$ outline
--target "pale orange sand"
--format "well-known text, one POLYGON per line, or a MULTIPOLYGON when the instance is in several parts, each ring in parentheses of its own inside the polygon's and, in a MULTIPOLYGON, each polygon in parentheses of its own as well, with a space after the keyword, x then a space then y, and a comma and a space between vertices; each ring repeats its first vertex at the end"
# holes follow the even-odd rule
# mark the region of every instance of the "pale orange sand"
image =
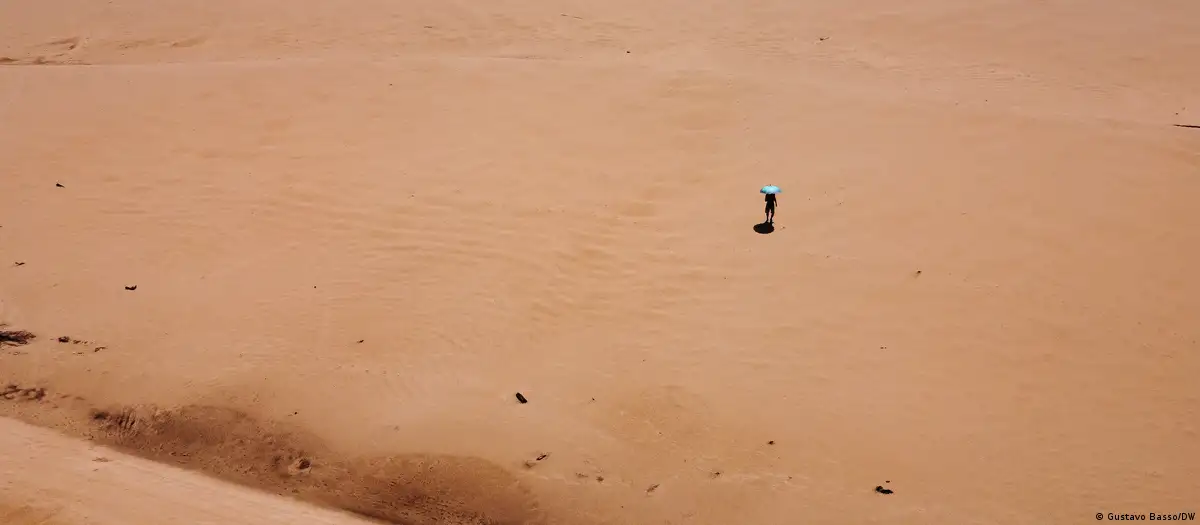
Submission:
POLYGON ((0 445, 5 450, 0 469, 0 522, 9 525, 55 525, 78 523, 123 525, 131 523, 188 523, 285 525, 308 524, 351 525, 368 523, 346 515, 328 511, 217 481, 207 477, 96 447, 88 446, 46 430, 5 419, 0 434, 0 445))
POLYGON ((1086 523, 1097 514, 1197 511, 1200 474, 1200 130, 1176 125, 1200 125, 1200 3, 1060 0, 918 1, 505 1, 49 0, 0 2, 0 320, 40 335, 33 344, 0 348, 0 382, 19 389, 0 398, 0 414, 97 443, 71 442, 13 421, 0 423, 0 516, 15 524, 331 523, 344 517, 90 447, 102 445, 301 500, 402 523, 694 524, 907 524, 1086 523), (764 183, 783 186, 774 234, 758 235, 764 183))

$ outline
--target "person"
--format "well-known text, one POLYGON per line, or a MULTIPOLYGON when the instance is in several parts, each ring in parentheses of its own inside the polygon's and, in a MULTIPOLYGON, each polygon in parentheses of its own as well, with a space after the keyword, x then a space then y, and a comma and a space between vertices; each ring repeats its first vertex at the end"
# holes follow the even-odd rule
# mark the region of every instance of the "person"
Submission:
POLYGON ((765 194, 765 201, 766 223, 773 224, 773 219, 777 205, 776 194, 772 193, 765 194))

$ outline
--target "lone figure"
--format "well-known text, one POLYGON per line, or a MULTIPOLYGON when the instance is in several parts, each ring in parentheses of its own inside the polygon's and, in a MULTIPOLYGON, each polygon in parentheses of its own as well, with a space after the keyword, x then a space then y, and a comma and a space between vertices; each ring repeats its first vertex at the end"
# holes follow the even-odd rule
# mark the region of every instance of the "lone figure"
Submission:
POLYGON ((776 194, 772 193, 767 193, 765 196, 765 203, 766 223, 773 224, 773 219, 777 203, 776 194))

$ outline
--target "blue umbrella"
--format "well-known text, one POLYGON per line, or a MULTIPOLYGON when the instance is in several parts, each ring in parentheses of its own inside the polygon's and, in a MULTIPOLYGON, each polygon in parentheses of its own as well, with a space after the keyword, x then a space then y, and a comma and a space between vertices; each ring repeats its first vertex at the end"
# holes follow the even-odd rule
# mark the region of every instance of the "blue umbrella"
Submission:
POLYGON ((777 186, 773 185, 768 185, 761 188, 760 192, 766 194, 777 194, 782 192, 781 188, 777 186))

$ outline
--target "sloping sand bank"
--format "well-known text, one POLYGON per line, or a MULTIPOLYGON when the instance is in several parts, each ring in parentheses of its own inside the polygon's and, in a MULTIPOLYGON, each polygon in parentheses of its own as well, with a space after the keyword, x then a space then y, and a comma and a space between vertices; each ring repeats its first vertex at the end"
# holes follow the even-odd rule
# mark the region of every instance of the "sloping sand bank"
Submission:
POLYGON ((0 446, 4 451, 0 466, 0 522, 10 525, 121 525, 132 523, 248 524, 260 525, 309 523, 313 524, 348 525, 369 523, 345 515, 299 503, 292 499, 272 495, 221 482, 202 475, 127 455, 9 419, 0 421, 0 446))

